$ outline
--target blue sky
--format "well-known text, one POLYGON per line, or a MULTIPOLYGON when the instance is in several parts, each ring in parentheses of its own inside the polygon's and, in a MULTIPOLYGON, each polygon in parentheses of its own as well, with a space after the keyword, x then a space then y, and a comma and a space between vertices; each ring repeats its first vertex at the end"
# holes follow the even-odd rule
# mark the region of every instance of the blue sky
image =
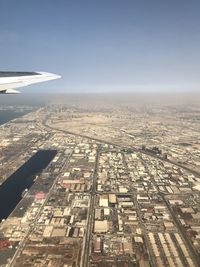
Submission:
POLYGON ((17 0, 0 0, 0 55, 1 69, 6 70, 47 71, 63 75, 63 79, 32 86, 24 90, 31 92, 64 92, 68 93, 91 92, 125 92, 180 91, 200 91, 200 15, 200 0, 186 0, 103 0, 17 0))

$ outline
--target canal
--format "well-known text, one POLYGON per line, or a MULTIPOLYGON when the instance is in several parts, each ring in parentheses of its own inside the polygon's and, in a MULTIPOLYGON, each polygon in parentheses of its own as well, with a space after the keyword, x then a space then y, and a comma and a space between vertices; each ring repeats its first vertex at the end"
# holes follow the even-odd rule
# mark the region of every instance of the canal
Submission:
POLYGON ((22 193, 26 188, 29 189, 33 185, 35 176, 40 173, 44 169, 45 169, 58 152, 55 150, 40 150, 34 155, 15 172, 9 177, 7 179, 0 187, 0 221, 7 218, 15 208, 22 198, 22 193))

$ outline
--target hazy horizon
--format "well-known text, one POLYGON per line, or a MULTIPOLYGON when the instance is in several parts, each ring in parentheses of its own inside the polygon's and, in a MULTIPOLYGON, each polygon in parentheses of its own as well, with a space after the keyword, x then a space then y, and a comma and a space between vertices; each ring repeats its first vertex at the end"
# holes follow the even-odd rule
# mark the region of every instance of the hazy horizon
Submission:
POLYGON ((58 93, 51 93, 47 94, 43 93, 38 94, 28 92, 30 93, 24 93, 17 95, 1 95, 0 100, 0 105, 31 105, 35 104, 37 105, 56 104, 60 103, 66 104, 89 103, 95 103, 101 106, 101 104, 108 103, 114 104, 118 103, 121 105, 131 104, 136 105, 148 105, 152 104, 167 105, 181 105, 190 106, 195 105, 200 106, 200 93, 176 93, 178 92, 168 93, 164 92, 160 93, 154 93, 150 92, 142 93, 84 93, 64 93, 66 94, 58 93))

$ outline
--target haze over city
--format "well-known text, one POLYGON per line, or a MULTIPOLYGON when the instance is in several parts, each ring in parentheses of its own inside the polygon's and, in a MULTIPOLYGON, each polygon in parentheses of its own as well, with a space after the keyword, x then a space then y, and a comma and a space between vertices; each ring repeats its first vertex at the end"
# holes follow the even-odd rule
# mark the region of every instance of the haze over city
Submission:
POLYGON ((199 85, 200 39, 200 1, 116 0, 58 0, 28 1, 0 0, 0 223, 0 267, 200 267, 200 89, 199 85))

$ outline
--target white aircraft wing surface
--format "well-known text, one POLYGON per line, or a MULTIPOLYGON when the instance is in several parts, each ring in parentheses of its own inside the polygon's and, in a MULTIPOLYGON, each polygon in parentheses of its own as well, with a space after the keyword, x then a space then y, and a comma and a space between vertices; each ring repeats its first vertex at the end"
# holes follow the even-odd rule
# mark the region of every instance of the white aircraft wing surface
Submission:
POLYGON ((31 84, 52 80, 60 78, 62 76, 51 73, 43 72, 16 72, 10 71, 12 72, 6 71, 0 71, 0 94, 11 94, 20 93, 19 91, 15 90, 15 88, 27 86, 31 84))

